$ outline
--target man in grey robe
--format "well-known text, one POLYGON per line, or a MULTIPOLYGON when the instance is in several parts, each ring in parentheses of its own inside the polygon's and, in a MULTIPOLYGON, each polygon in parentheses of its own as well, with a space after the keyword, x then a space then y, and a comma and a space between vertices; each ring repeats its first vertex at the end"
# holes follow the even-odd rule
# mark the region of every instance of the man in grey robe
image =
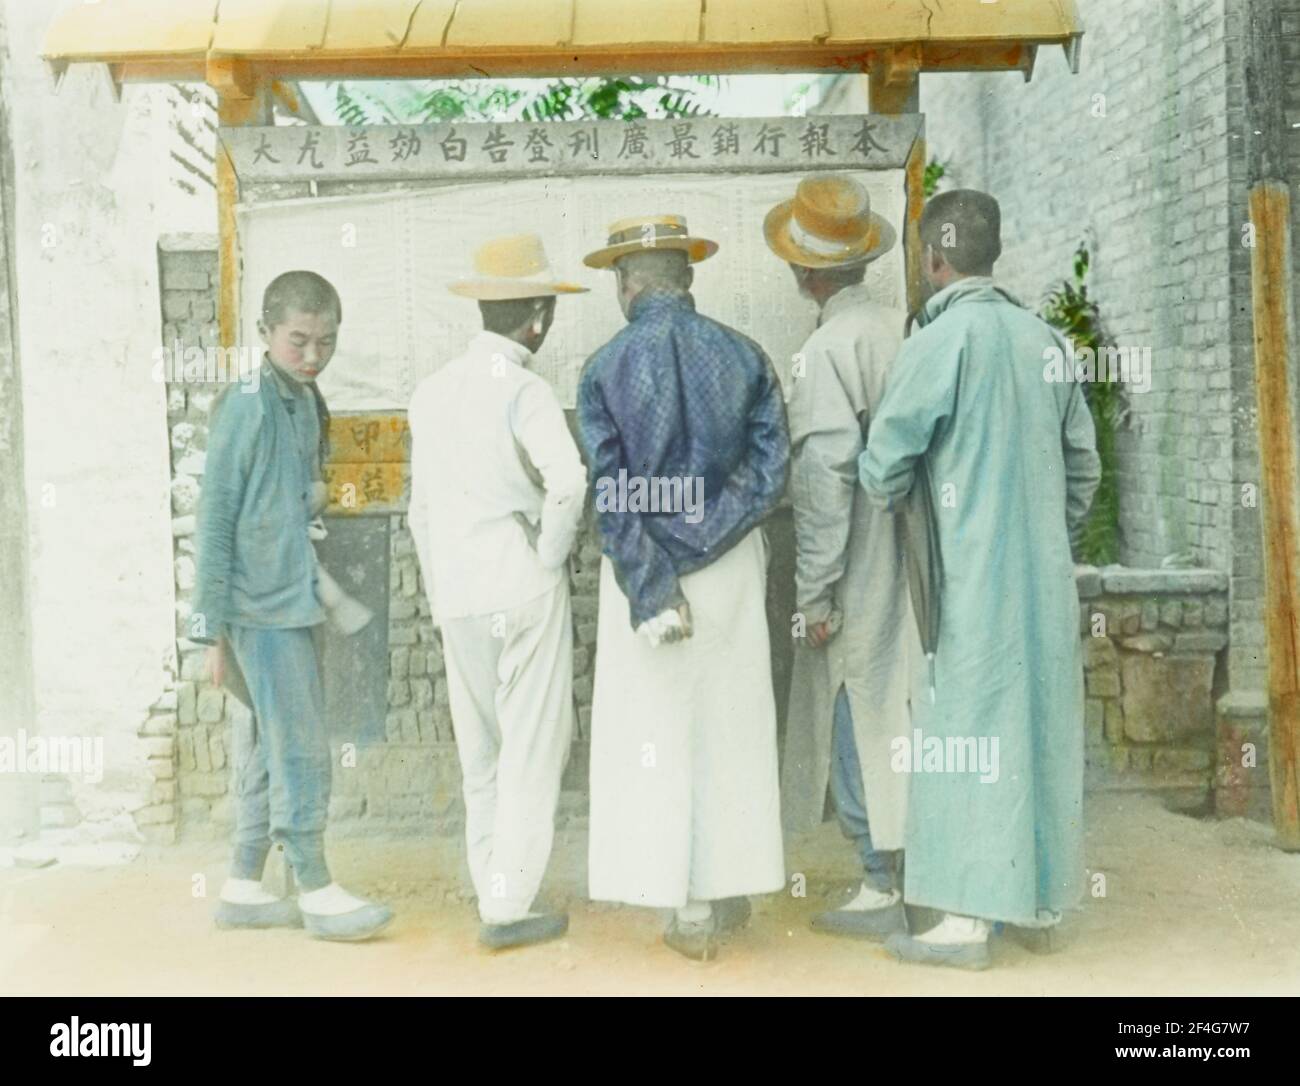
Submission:
POLYGON ((845 906, 813 917, 812 928, 826 933, 876 939, 905 929, 898 860, 903 841, 908 776, 891 771, 892 744, 910 733, 909 672, 920 655, 895 516, 873 508, 857 482, 857 464, 871 420, 884 395, 887 375, 902 342, 905 314, 872 301, 864 281, 868 265, 894 247, 895 230, 871 208, 867 191, 851 178, 827 175, 804 179, 793 199, 773 208, 764 226, 769 247, 790 266, 800 293, 820 306, 818 326, 794 360, 788 405, 792 450, 790 483, 796 542, 796 613, 792 627, 795 643, 782 780, 783 821, 788 831, 805 833, 821 824, 828 784, 842 831, 853 843, 863 868, 862 886, 845 906))

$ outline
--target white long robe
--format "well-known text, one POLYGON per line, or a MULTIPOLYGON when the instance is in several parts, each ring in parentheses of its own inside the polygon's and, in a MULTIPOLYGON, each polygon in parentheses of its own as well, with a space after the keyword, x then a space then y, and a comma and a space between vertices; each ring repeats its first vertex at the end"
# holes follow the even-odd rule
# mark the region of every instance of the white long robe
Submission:
POLYGON ((609 558, 602 559, 595 682, 592 713, 589 872, 590 898, 654 907, 682 907, 686 902, 777 891, 784 883, 774 704, 765 603, 766 544, 758 527, 716 562, 679 580, 692 612, 693 635, 684 641, 653 647, 630 627, 628 602, 618 585, 609 558))
POLYGON ((796 640, 787 721, 782 786, 785 827, 794 832, 810 831, 822 821, 832 754, 833 705, 841 685, 849 699, 873 846, 884 851, 903 848, 908 776, 891 770, 891 743, 911 734, 910 698, 922 652, 911 607, 896 515, 874 509, 858 483, 857 460, 863 449, 863 431, 882 400, 888 374, 902 342, 905 315, 870 301, 865 286, 842 289, 826 304, 818 327, 802 349, 802 365, 793 383, 788 406, 792 448, 790 492, 793 500, 796 538, 796 605, 809 626, 826 620, 833 610, 842 617, 839 632, 821 649, 810 648, 802 637, 796 640))

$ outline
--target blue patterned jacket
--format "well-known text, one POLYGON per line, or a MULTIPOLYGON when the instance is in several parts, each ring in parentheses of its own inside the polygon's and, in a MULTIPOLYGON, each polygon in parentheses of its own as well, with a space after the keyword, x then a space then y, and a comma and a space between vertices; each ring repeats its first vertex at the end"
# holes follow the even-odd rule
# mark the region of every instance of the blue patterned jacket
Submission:
POLYGON ((645 479, 703 479, 703 515, 689 519, 683 510, 646 512, 597 511, 604 552, 612 560, 618 582, 629 601, 633 627, 684 601, 677 578, 711 564, 771 513, 784 491, 789 465, 789 441, 785 410, 778 378, 765 352, 749 338, 696 312, 692 296, 684 291, 646 290, 631 303, 628 325, 586 362, 577 393, 578 427, 592 482, 599 495, 602 479, 618 480, 620 473, 645 479))

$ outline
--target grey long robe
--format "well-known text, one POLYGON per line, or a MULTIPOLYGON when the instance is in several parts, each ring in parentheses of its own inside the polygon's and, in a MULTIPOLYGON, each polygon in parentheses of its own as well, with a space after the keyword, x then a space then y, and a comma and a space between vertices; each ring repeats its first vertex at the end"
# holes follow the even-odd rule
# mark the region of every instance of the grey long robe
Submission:
POLYGON ((903 847, 908 776, 890 770, 891 742, 910 733, 909 690, 920 656, 895 515, 873 509, 857 482, 857 460, 863 448, 863 432, 883 398, 886 379, 902 341, 904 314, 873 303, 862 285, 841 290, 826 304, 818 327, 802 349, 802 372, 797 366, 788 406, 792 445, 791 482, 796 540, 796 605, 810 627, 837 612, 842 627, 826 646, 814 650, 800 637, 795 644, 782 781, 784 825, 793 832, 806 831, 821 823, 832 755, 833 706, 837 691, 844 685, 850 702, 873 846, 890 850, 903 847))
POLYGON ((909 902, 966 915, 1032 926, 1042 914, 1076 904, 1083 885, 1082 808, 1084 694, 1077 594, 1069 539, 1086 514, 1100 476, 1093 424, 1080 384, 1047 380, 1050 351, 1069 347, 1049 326, 999 293, 989 278, 959 280, 931 298, 920 317, 923 328, 904 343, 860 461, 861 482, 873 499, 888 507, 910 492, 917 458, 926 456, 943 565, 935 672, 937 703, 916 699, 918 729, 953 753, 950 761, 913 756, 908 821, 905 896, 909 902), (998 742, 992 773, 957 771, 956 753, 982 741, 989 756, 998 742))

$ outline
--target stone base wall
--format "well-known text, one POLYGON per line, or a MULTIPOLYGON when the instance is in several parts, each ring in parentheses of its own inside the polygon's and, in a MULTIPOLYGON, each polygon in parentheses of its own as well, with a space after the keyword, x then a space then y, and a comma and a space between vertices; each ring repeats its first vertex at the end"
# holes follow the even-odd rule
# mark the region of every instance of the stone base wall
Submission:
POLYGON ((1140 570, 1083 568, 1077 578, 1080 595, 1080 626, 1085 656, 1087 784, 1095 790, 1140 790, 1172 793, 1174 801, 1193 809, 1210 803, 1216 747, 1215 697, 1228 637, 1227 576, 1202 570, 1140 570))

